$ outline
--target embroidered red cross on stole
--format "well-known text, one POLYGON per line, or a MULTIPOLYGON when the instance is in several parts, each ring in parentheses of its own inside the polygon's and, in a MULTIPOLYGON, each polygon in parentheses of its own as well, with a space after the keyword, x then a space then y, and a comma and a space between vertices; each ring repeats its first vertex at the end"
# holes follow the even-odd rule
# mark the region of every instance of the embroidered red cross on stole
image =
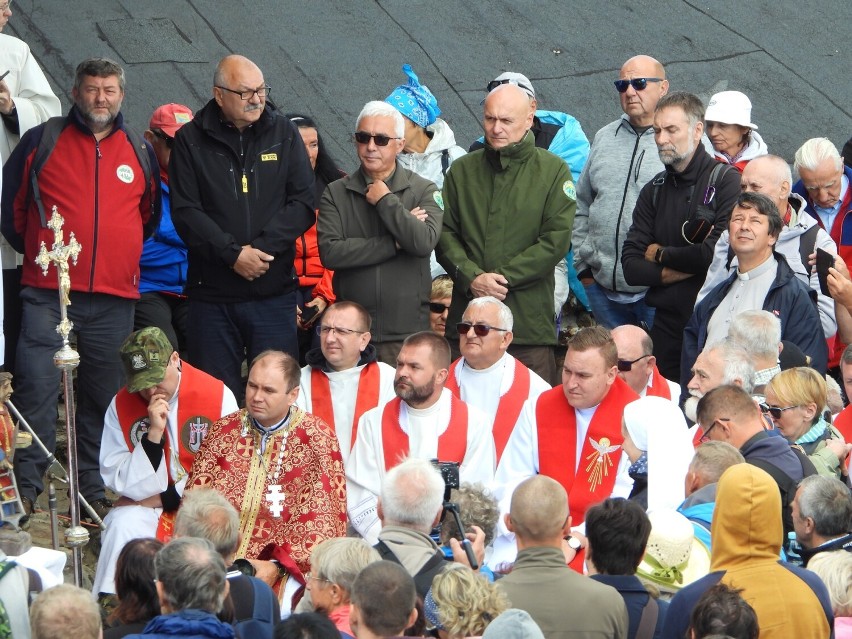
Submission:
MULTIPOLYGON (((439 436, 437 453, 439 461, 452 461, 462 463, 466 454, 468 427, 468 412, 467 405, 451 393, 451 404, 449 424, 444 432, 439 436)), ((409 454, 409 437, 402 429, 399 422, 399 417, 401 406, 401 399, 397 397, 386 404, 383 410, 382 419, 382 443, 384 455, 385 470, 389 470, 396 465, 409 454)))

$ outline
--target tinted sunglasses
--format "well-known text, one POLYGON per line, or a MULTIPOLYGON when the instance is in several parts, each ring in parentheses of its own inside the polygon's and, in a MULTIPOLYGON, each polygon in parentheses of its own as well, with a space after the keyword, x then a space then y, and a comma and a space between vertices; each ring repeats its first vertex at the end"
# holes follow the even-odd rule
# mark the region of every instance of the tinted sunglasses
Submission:
POLYGON ((534 93, 532 88, 519 81, 515 79, 504 79, 500 80, 493 80, 487 84, 487 90, 489 93, 493 90, 499 86, 506 84, 512 84, 519 87, 523 90, 528 93, 534 93))
POLYGON ((762 413, 770 415, 773 419, 781 419, 783 412, 797 407, 800 405, 794 405, 786 407, 769 406, 769 405, 765 403, 761 403, 759 406, 762 413))
POLYGON ((455 325, 460 336, 461 335, 466 335, 472 327, 473 328, 475 335, 481 337, 487 336, 491 330, 506 332, 509 330, 490 326, 485 324, 472 324, 468 322, 461 322, 455 325))
POLYGON ((399 137, 391 137, 381 134, 372 135, 363 131, 359 131, 354 134, 354 138, 357 143, 367 145, 371 139, 374 140, 376 145, 382 147, 387 146, 391 140, 399 140, 399 137))
POLYGON ((647 354, 633 360, 623 360, 619 359, 617 362, 617 367, 618 371, 623 372, 628 372, 632 370, 632 366, 643 359, 647 358, 651 356, 651 354, 647 354))
POLYGON ((662 82, 663 78, 655 78, 649 77, 647 78, 634 78, 630 80, 626 80, 622 79, 614 81, 614 85, 619 93, 623 93, 627 91, 628 87, 631 86, 637 91, 643 91, 647 86, 648 82, 662 82))
POLYGON ((432 313, 441 314, 450 308, 449 306, 436 302, 429 302, 429 308, 432 313))
POLYGON ((174 143, 174 138, 169 136, 159 129, 153 129, 152 132, 154 136, 164 141, 168 149, 172 150, 174 143))

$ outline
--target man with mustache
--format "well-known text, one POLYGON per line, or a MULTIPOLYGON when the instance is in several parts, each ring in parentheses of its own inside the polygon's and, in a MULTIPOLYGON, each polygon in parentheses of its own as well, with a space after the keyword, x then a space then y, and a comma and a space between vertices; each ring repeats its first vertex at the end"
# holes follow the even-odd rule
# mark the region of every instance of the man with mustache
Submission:
POLYGON ((169 168, 173 224, 188 248, 187 294, 189 301, 187 328, 187 359, 205 372, 224 381, 239 399, 242 395, 241 366, 246 356, 250 362, 263 350, 276 349, 298 356, 295 318, 297 280, 292 275, 296 239, 314 224, 314 177, 302 139, 295 125, 266 100, 271 90, 258 66, 244 56, 231 55, 221 59, 214 75, 213 97, 176 135, 169 168))
POLYGON ((738 262, 737 271, 711 291, 697 306, 684 331, 681 368, 688 372, 704 343, 713 343, 727 337, 731 322, 740 312, 762 308, 781 319, 781 340, 790 341, 811 357, 812 366, 820 372, 825 373, 827 361, 827 346, 820 325, 820 317, 809 287, 796 277, 783 255, 773 251, 784 222, 771 198, 759 193, 745 192, 740 195, 731 215, 729 227, 729 242, 738 262))
POLYGON ((739 173, 715 161, 700 143, 704 128, 704 107, 697 95, 681 92, 666 94, 656 103, 653 125, 658 154, 666 169, 641 189, 633 214, 633 222, 623 246, 622 265, 626 283, 631 286, 649 286, 644 302, 656 309, 650 335, 654 344, 654 353, 660 373, 667 379, 681 379, 681 350, 683 329, 689 319, 690 309, 703 282, 712 260, 714 246, 724 228, 740 188, 739 173))
POLYGON ((488 418, 478 410, 466 404, 444 388, 450 364, 450 346, 444 338, 427 330, 410 336, 404 341, 398 357, 394 386, 397 397, 386 404, 366 412, 359 421, 357 438, 346 468, 349 517, 351 525, 371 544, 375 544, 381 527, 376 505, 385 473, 407 457, 413 457, 459 463, 461 482, 481 482, 487 486, 492 482, 495 463, 494 445, 488 418))

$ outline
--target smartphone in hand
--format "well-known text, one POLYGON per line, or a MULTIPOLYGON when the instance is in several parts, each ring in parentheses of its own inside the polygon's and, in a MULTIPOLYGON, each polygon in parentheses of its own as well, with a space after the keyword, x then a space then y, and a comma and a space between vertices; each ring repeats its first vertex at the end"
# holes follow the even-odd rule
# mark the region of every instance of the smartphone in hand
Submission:
POLYGON ((831 295, 827 284, 828 270, 835 265, 834 264, 835 256, 820 248, 816 248, 816 266, 821 293, 826 296, 831 297, 831 295))

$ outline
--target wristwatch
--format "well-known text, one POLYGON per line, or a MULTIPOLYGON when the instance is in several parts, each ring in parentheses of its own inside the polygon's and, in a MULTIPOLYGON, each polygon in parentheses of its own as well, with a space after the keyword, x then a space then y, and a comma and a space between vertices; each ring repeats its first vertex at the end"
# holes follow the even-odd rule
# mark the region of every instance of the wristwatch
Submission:
POLYGON ((662 256, 663 252, 663 247, 658 247, 655 252, 654 261, 659 264, 661 261, 662 256))
POLYGON ((566 540, 569 547, 575 551, 575 552, 579 552, 583 547, 581 541, 577 538, 573 536, 569 536, 566 540))

